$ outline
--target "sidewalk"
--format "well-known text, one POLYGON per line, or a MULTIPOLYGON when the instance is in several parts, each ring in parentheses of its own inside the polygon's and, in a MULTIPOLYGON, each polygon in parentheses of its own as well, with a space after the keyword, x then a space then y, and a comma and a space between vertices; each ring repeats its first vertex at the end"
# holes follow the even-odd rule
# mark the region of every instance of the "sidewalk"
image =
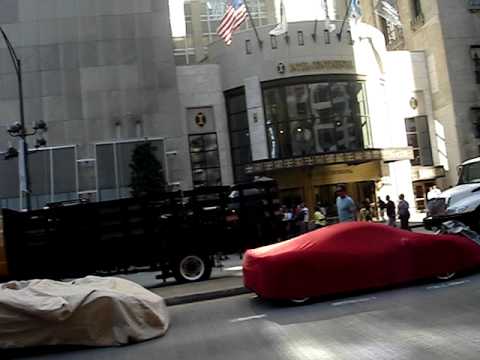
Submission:
POLYGON ((229 255, 229 259, 223 261, 223 268, 213 268, 210 280, 199 282, 183 284, 177 284, 174 279, 170 279, 165 282, 155 278, 158 272, 145 272, 118 276, 133 281, 147 288, 151 291, 164 298, 167 305, 171 306, 176 305, 195 302, 215 299, 225 297, 238 295, 250 292, 243 287, 242 266, 242 261, 236 253, 235 255, 229 255))

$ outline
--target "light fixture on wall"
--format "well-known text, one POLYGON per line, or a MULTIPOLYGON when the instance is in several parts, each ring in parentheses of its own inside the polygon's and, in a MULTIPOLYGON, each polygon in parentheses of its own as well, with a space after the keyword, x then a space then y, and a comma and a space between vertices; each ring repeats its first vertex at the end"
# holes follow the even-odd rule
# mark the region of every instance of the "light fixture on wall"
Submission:
POLYGON ((475 74, 476 76, 476 83, 480 85, 480 45, 472 45, 470 48, 470 55, 473 62, 475 74))
POLYGON ((472 123, 474 128, 474 132, 475 136, 477 139, 480 138, 480 107, 473 107, 469 110, 471 110, 471 115, 472 123))
POLYGON ((473 60, 476 65, 480 63, 480 45, 472 45, 470 48, 470 52, 472 60, 473 60))

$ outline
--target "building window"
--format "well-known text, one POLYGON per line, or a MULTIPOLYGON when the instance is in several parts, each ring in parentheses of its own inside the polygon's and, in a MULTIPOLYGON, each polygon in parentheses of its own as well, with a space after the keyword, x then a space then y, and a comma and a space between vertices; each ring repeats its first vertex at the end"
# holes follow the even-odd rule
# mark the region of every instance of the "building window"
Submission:
POLYGON ((480 45, 474 45, 470 47, 470 52, 472 60, 474 66, 475 78, 476 84, 480 84, 480 45))
POLYGON ((419 116, 417 117, 405 119, 405 123, 408 146, 412 147, 414 152, 414 159, 410 161, 413 166, 433 166, 433 160, 428 123, 428 118, 425 116, 419 116))
POLYGON ((412 16, 411 23, 411 27, 414 31, 424 25, 425 21, 421 5, 421 0, 410 0, 412 1, 411 5, 412 11, 411 10, 412 16))
POLYGON ((281 86, 269 86, 264 88, 263 92, 265 111, 265 122, 270 159, 279 159, 333 152, 362 150, 371 147, 370 123, 364 82, 357 81, 325 81, 281 86))
POLYGON ((421 4, 421 0, 412 0, 412 13, 414 18, 418 17, 419 16, 423 15, 422 10, 421 4))
POLYGON ((304 36, 303 31, 298 31, 297 33, 298 41, 298 45, 300 46, 304 46, 304 36))
POLYGON ((327 29, 325 29, 324 32, 324 38, 325 44, 330 44, 331 42, 330 35, 330 31, 327 29))
POLYGON ((222 184, 218 149, 217 136, 214 132, 208 134, 194 135, 190 135, 189 139, 190 147, 190 153, 194 187, 217 186, 222 184))
POLYGON ((231 153, 234 171, 235 182, 244 182, 252 179, 245 173, 245 166, 252 161, 248 116, 244 91, 243 89, 239 91, 233 91, 226 94, 229 129, 231 146, 231 153))
POLYGON ((473 127, 475 136, 477 139, 480 138, 480 107, 472 107, 471 110, 471 114, 473 127))
POLYGON ((349 44, 353 45, 354 43, 353 36, 352 38, 352 33, 349 29, 347 32, 347 33, 349 41, 349 44))
POLYGON ((271 35, 270 38, 271 44, 271 48, 273 49, 277 49, 278 44, 277 43, 277 37, 273 35, 271 35))
POLYGON ((252 54, 251 41, 252 40, 245 40, 245 48, 246 54, 252 54))

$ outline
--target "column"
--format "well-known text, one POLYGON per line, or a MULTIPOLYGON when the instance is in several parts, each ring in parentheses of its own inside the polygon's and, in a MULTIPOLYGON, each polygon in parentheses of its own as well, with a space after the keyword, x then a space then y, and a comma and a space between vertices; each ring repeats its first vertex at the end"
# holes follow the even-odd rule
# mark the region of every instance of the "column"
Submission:
POLYGON ((258 77, 251 77, 244 80, 245 88, 247 110, 248 114, 249 128, 251 146, 252 158, 253 161, 268 159, 268 150, 265 125, 263 103, 261 85, 258 77))

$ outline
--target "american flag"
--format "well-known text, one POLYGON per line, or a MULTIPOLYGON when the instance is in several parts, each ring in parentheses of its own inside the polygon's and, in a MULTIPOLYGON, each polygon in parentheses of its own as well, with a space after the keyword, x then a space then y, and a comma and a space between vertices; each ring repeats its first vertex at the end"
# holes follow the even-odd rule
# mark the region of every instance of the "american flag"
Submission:
POLYGON ((235 31, 239 28, 246 19, 248 15, 247 9, 245 4, 243 0, 229 0, 226 12, 217 30, 217 34, 224 40, 227 45, 230 45, 232 42, 232 36, 235 31))

